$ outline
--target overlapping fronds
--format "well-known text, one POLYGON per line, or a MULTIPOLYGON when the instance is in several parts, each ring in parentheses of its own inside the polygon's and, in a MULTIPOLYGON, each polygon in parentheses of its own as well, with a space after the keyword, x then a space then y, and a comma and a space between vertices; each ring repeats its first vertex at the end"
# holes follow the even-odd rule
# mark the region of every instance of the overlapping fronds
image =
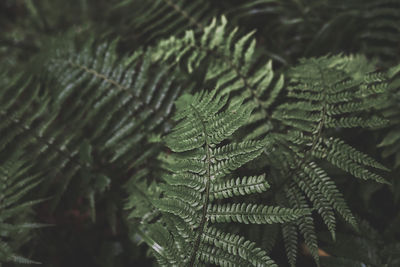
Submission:
POLYGON ((84 135, 80 140, 88 140, 91 146, 101 150, 93 151, 92 154, 98 153, 102 155, 102 162, 117 163, 127 168, 133 168, 144 161, 147 152, 139 156, 139 148, 136 154, 131 151, 132 147, 148 139, 145 132, 160 129, 172 110, 173 102, 181 88, 175 84, 176 77, 165 68, 157 68, 156 64, 149 62, 149 52, 137 51, 130 56, 120 60, 115 50, 117 42, 95 46, 90 42, 83 46, 80 53, 62 50, 58 58, 53 59, 47 68, 50 75, 58 86, 55 95, 53 105, 63 108, 72 102, 78 106, 87 101, 91 101, 86 109, 74 110, 69 107, 70 111, 64 114, 57 120, 66 121, 74 114, 75 121, 74 128, 77 133, 84 135), (78 118, 86 114, 84 121, 78 118), (86 99, 90 96, 90 100, 86 99))
POLYGON ((234 106, 241 103, 241 101, 250 102, 255 106, 250 122, 252 123, 253 130, 251 135, 246 138, 250 139, 255 138, 265 135, 270 130, 272 126, 261 122, 267 120, 272 105, 278 96, 283 87, 284 81, 283 75, 275 75, 272 66, 272 61, 265 62, 257 56, 256 49, 256 42, 253 31, 245 35, 238 34, 238 28, 231 30, 227 29, 227 20, 223 15, 219 21, 215 19, 205 28, 204 32, 201 36, 197 37, 193 31, 187 31, 184 37, 179 39, 174 37, 161 42, 154 52, 153 57, 158 60, 162 60, 173 63, 177 63, 185 70, 191 74, 194 70, 205 69, 203 84, 215 84, 216 89, 223 94, 235 94, 230 101, 230 105, 234 106))
POLYGON ((282 223, 295 220, 308 213, 307 209, 290 209, 243 202, 237 203, 227 202, 222 203, 216 200, 223 198, 228 200, 238 196, 242 196, 266 191, 269 186, 265 179, 265 175, 232 179, 228 178, 233 171, 260 155, 269 141, 267 138, 261 141, 246 141, 235 143, 223 144, 237 129, 245 124, 246 119, 252 110, 252 106, 248 104, 239 105, 234 108, 227 104, 227 95, 214 90, 210 93, 204 91, 193 96, 185 95, 178 100, 177 105, 178 109, 174 118, 178 121, 177 125, 165 139, 167 146, 174 152, 165 159, 165 165, 168 172, 165 177, 166 184, 159 184, 162 191, 160 198, 153 200, 154 205, 162 212, 162 216, 157 224, 165 226, 169 231, 164 233, 164 240, 153 232, 149 234, 151 239, 159 245, 147 242, 153 249, 160 264, 169 264, 194 266, 199 261, 211 263, 223 266, 276 266, 263 250, 256 247, 254 242, 245 241, 244 237, 230 234, 213 227, 212 223, 235 222, 249 224, 261 224, 282 223), (230 116, 233 112, 237 116, 230 116))
MULTIPOLYGON (((287 100, 273 112, 272 118, 285 126, 286 134, 273 134, 277 146, 270 159, 272 165, 283 167, 281 173, 275 180, 285 188, 286 195, 292 205, 297 208, 309 206, 305 196, 320 215, 335 240, 336 222, 334 211, 338 213, 349 223, 356 227, 354 218, 337 187, 326 171, 318 165, 318 161, 326 161, 358 178, 366 180, 370 179, 383 183, 387 182, 379 175, 379 170, 387 171, 387 168, 370 157, 347 144, 338 138, 330 137, 324 132, 334 129, 338 131, 344 128, 365 127, 374 128, 383 126, 388 122, 384 119, 376 116, 365 116, 375 108, 378 109, 385 99, 384 93, 387 87, 386 75, 373 72, 363 57, 351 57, 335 56, 304 60, 289 72, 290 81, 287 100)), ((318 258, 316 238, 312 216, 297 223, 314 258, 318 258)), ((287 237, 288 227, 283 228, 287 241, 288 256, 292 265, 294 265, 294 250, 292 238, 287 237)))
POLYGON ((30 157, 35 160, 31 167, 33 171, 47 172, 46 185, 57 189, 52 203, 57 203, 73 178, 81 177, 75 180, 89 198, 94 212, 94 198, 96 192, 103 192, 109 187, 113 174, 105 170, 110 167, 121 170, 119 175, 131 175, 136 173, 147 159, 159 152, 159 146, 150 144, 148 132, 155 133, 165 131, 164 123, 171 113, 174 101, 182 87, 175 85, 176 77, 169 70, 158 67, 155 63, 150 63, 147 52, 138 51, 131 56, 120 60, 116 51, 117 42, 98 45, 88 42, 78 52, 73 45, 64 45, 55 49, 42 74, 46 74, 46 81, 40 82, 15 78, 9 90, 2 90, 1 101, 2 130, 1 147, 14 153, 13 146, 21 146, 21 142, 26 142, 30 157))
MULTIPOLYGON (((254 110, 247 124, 252 131, 247 134, 247 139, 257 138, 273 131, 278 131, 273 136, 277 146, 270 159, 272 166, 281 166, 282 174, 276 178, 278 184, 285 184, 288 179, 293 179, 298 190, 299 197, 304 194, 318 212, 334 238, 336 227, 335 211, 356 228, 356 223, 343 197, 330 177, 316 162, 323 160, 361 179, 369 179, 385 183, 377 170, 389 170, 381 164, 337 138, 329 137, 324 131, 358 127, 377 128, 384 126, 388 121, 380 117, 367 115, 380 107, 385 100, 384 94, 387 87, 387 76, 383 73, 375 72, 373 67, 363 56, 339 56, 315 58, 303 61, 288 72, 290 79, 287 98, 284 103, 275 108, 271 108, 284 85, 283 75, 279 79, 274 77, 270 62, 264 65, 255 64, 257 60, 255 53, 255 41, 250 33, 242 37, 237 37, 237 29, 226 33, 226 20, 223 16, 219 24, 215 21, 206 27, 202 36, 198 38, 192 31, 187 31, 185 37, 178 39, 174 37, 162 42, 153 55, 154 59, 177 63, 189 73, 205 67, 204 82, 215 84, 217 90, 223 95, 233 95, 229 102, 232 107, 243 102, 251 104, 254 110), (283 128, 287 132, 283 134, 279 133, 283 128)), ((318 258, 316 236, 311 216, 299 225, 299 229, 311 247, 313 257, 318 258)), ((304 201, 304 206, 308 208, 308 203, 304 201)))
POLYGON ((21 255, 54 265, 91 265, 119 267, 148 264, 154 259, 163 266, 288 266, 301 265, 305 261, 323 266, 400 266, 398 255, 400 183, 396 180, 400 162, 400 83, 399 74, 400 2, 396 0, 328 0, 324 1, 252 0, 174 0, 20 1, 0 0, 0 264, 32 263, 21 255), (30 231, 39 225, 31 221, 53 223, 59 226, 48 237, 46 231, 30 231), (89 256, 78 264, 63 260, 76 252, 89 256), (355 218, 353 212, 369 218, 380 233, 355 218), (31 209, 34 204, 44 197, 50 197, 48 201, 31 209), (329 231, 326 235, 319 234, 324 227, 329 231), (386 166, 395 167, 388 175, 386 166), (145 242, 150 249, 139 246, 145 242), (338 224, 337 216, 344 220, 338 224))

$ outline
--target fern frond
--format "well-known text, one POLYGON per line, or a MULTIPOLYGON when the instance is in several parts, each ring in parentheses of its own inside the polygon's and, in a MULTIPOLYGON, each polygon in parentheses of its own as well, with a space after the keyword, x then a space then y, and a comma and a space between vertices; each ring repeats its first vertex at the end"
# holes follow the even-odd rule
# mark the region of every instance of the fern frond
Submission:
POLYGON ((387 75, 390 79, 388 95, 386 103, 382 106, 385 117, 390 120, 391 128, 388 133, 386 133, 382 141, 378 146, 384 148, 383 155, 384 157, 395 156, 394 163, 394 168, 398 168, 400 165, 400 126, 400 114, 399 110, 400 96, 400 65, 397 65, 388 70, 387 75))
MULTIPOLYGON (((310 182, 311 186, 319 195, 325 199, 321 203, 327 202, 331 206, 348 222, 354 227, 357 228, 357 225, 355 219, 347 205, 345 201, 343 196, 337 188, 335 184, 323 169, 319 168, 313 161, 303 168, 306 175, 306 180, 311 179, 312 181, 310 182)), ((331 233, 334 238, 334 229, 333 227, 331 233)))
POLYGON ((298 246, 298 235, 296 226, 292 223, 287 223, 282 225, 282 233, 284 241, 285 248, 288 259, 289 264, 293 267, 296 266, 296 262, 298 246))
POLYGON ((210 189, 210 200, 217 199, 229 198, 235 196, 246 195, 256 193, 261 193, 266 191, 270 186, 265 179, 265 175, 260 175, 262 176, 257 176, 238 178, 225 181, 222 181, 218 183, 214 183, 210 189))
POLYGON ((246 261, 250 264, 254 266, 277 266, 267 255, 264 251, 259 248, 257 248, 255 243, 248 241, 243 237, 236 235, 223 232, 213 227, 209 227, 204 233, 203 237, 203 242, 214 246, 234 255, 240 255, 241 258, 246 261))
POLYGON ((25 166, 26 159, 20 155, 13 158, 9 158, 0 162, 0 179, 1 183, 0 190, 0 229, 1 233, 0 246, 0 263, 8 262, 27 264, 38 264, 38 262, 19 256, 17 252, 21 246, 29 242, 32 237, 32 230, 44 226, 43 224, 27 222, 32 219, 32 206, 44 200, 25 200, 26 195, 42 181, 39 178, 39 174, 29 177, 29 167, 25 166))
POLYGON ((388 169, 381 164, 364 154, 358 151, 350 146, 346 144, 341 140, 331 138, 330 140, 325 140, 324 145, 326 145, 326 149, 321 149, 323 150, 327 160, 334 165, 350 173, 358 178, 365 179, 371 179, 383 183, 387 183, 383 178, 365 168, 372 165, 376 168, 382 169, 388 171, 388 169))
MULTIPOLYGON (((249 264, 249 262, 243 259, 237 255, 232 255, 232 253, 229 253, 220 248, 213 246, 203 245, 203 246, 200 250, 200 252, 199 259, 204 262, 208 262, 222 267, 223 266, 245 266, 249 264)), ((275 266, 277 265, 273 265, 271 266, 275 266)))
POLYGON ((2 105, 1 114, 8 129, 0 141, 0 145, 12 153, 14 144, 22 141, 29 144, 30 157, 37 159, 30 168, 48 173, 43 190, 51 186, 56 192, 53 201, 53 208, 57 205, 70 183, 78 184, 90 199, 92 214, 95 210, 94 196, 107 190, 111 181, 109 174, 104 172, 105 165, 111 166, 131 175, 133 170, 140 170, 147 159, 156 155, 161 147, 148 143, 146 132, 162 132, 166 130, 163 125, 171 113, 174 101, 182 88, 175 85, 176 77, 168 71, 149 61, 150 56, 147 52, 138 51, 131 56, 122 59, 116 54, 117 40, 109 44, 96 45, 92 42, 86 42, 80 49, 67 40, 63 45, 52 44, 49 52, 52 56, 45 59, 43 74, 47 79, 40 84, 34 80, 30 83, 28 79, 16 79, 12 87, 2 91, 2 97, 0 101, 8 104, 2 105), (156 74, 154 80, 147 79, 152 74, 156 74), (60 177, 56 184, 52 181, 54 177, 60 177))
POLYGON ((301 264, 310 255, 318 265, 400 266, 398 235, 400 184, 395 180, 400 162, 400 64, 382 72, 382 67, 399 64, 400 0, 306 0, 234 0, 230 1, 196 0, 108 0, 67 2, 62 0, 24 1, 0 0, 0 183, 0 265, 36 264, 21 255, 57 265, 61 260, 68 265, 75 265, 71 252, 87 255, 83 265, 122 266, 149 263, 151 255, 162 266, 275 266, 274 257, 281 261, 285 248, 289 265, 301 264), (48 231, 33 231, 44 224, 32 223, 33 216, 60 225, 48 239, 48 231), (355 211, 368 217, 381 232, 355 219, 346 201, 356 201, 355 211), (382 135, 383 162, 373 155, 380 152, 372 143, 382 135), (34 207, 51 194, 50 204, 34 207), (336 216, 342 217, 346 224, 337 223, 336 216), (386 175, 392 162, 393 171, 386 175))
MULTIPOLYGON (((306 215, 299 219, 297 223, 299 230, 304 237, 304 241, 311 254, 318 266, 320 265, 319 262, 318 245, 317 236, 316 234, 312 216, 306 215)), ((299 209, 303 209, 308 208, 307 200, 297 188, 291 183, 285 190, 289 203, 295 208, 299 209)))
MULTIPOLYGON (((310 177, 308 173, 300 173, 299 178, 295 177, 294 180, 297 184, 300 189, 306 194, 313 204, 313 206, 318 212, 321 216, 325 224, 328 228, 332 235, 333 239, 335 239, 336 222, 334 214, 333 209, 328 201, 319 189, 314 185, 312 180, 315 176, 310 177)), ((309 169, 305 168, 304 169, 305 172, 309 171, 309 169)))
MULTIPOLYGON (((197 69, 204 65, 206 70, 204 83, 213 83, 218 91, 225 95, 236 92, 239 95, 235 97, 230 101, 230 106, 237 106, 244 101, 251 103, 255 108, 253 111, 251 123, 259 129, 254 130, 254 134, 248 139, 257 138, 266 134, 270 130, 263 126, 256 125, 256 123, 268 117, 269 109, 283 88, 284 83, 284 79, 283 75, 275 75, 272 66, 272 60, 260 65, 256 54, 256 41, 252 32, 240 37, 238 33, 238 27, 228 32, 227 27, 228 22, 223 15, 220 20, 214 19, 205 29, 201 37, 197 38, 193 31, 187 31, 185 37, 178 39, 174 37, 161 42, 154 52, 154 60, 158 59, 167 61, 173 64, 179 63, 188 73, 192 73, 197 69)), ((237 114, 245 115, 238 111, 237 114)), ((232 118, 239 119, 236 115, 232 118)))
MULTIPOLYGON (((237 237, 212 228, 209 224, 224 222, 239 222, 247 224, 262 224, 281 223, 295 220, 304 215, 309 213, 309 209, 292 209, 245 203, 232 203, 222 204, 213 202, 221 198, 229 199, 235 196, 242 196, 254 193, 262 193, 268 188, 268 184, 265 180, 265 175, 227 180, 226 176, 261 154, 269 140, 266 138, 261 141, 246 141, 238 143, 220 144, 227 141, 231 134, 245 123, 244 119, 233 120, 231 115, 233 107, 227 105, 226 95, 216 90, 209 93, 204 91, 193 96, 185 95, 177 101, 177 125, 164 139, 170 150, 175 152, 164 158, 165 169, 167 173, 164 180, 167 184, 160 184, 161 196, 151 201, 163 215, 157 223, 167 220, 180 221, 179 227, 174 223, 167 225, 174 241, 168 243, 161 241, 166 245, 184 249, 183 265, 195 265, 199 260, 224 266, 229 266, 238 264, 276 266, 261 248, 255 248, 253 243, 237 237), (210 134, 213 129, 219 129, 220 133, 217 138, 210 134), (223 241, 212 236, 215 231, 223 241), (228 255, 238 258, 235 264, 228 255), (187 233, 188 229, 195 230, 194 234, 187 233)), ((242 106, 235 107, 235 111, 249 114, 252 108, 243 103, 242 106)), ((160 264, 173 261, 155 250, 160 264)), ((238 114, 238 118, 242 118, 242 114, 238 114)), ((169 248, 172 252, 175 248, 169 248)))
POLYGON ((305 125, 309 124, 311 126, 306 130, 318 132, 321 127, 330 128, 342 127, 346 128, 351 127, 378 127, 382 126, 386 123, 384 119, 380 118, 363 118, 355 115, 362 110, 366 112, 376 105, 376 100, 388 85, 384 81, 378 80, 382 84, 382 89, 373 93, 369 91, 370 86, 376 82, 375 79, 371 79, 371 67, 364 67, 364 69, 358 70, 353 66, 359 66, 365 64, 365 59, 361 57, 344 57, 336 56, 334 57, 324 57, 316 59, 303 60, 300 65, 292 69, 291 74, 291 83, 288 96, 296 100, 305 101, 298 103, 296 102, 282 105, 276 112, 274 116, 286 124, 290 126, 297 121, 304 121, 305 125))
POLYGON ((236 222, 248 224, 261 224, 282 223, 295 220, 304 215, 310 213, 306 210, 296 210, 277 207, 264 206, 260 205, 248 204, 243 203, 241 204, 233 204, 211 205, 208 209, 207 215, 211 222, 236 222))
MULTIPOLYGON (((344 198, 324 169, 319 166, 320 160, 326 161, 358 178, 366 180, 371 179, 381 183, 388 183, 378 174, 377 169, 387 171, 387 168, 370 157, 350 146, 338 138, 328 137, 326 133, 332 128, 339 132, 341 128, 356 127, 372 128, 381 127, 388 122, 384 118, 364 115, 380 108, 385 98, 385 91, 388 85, 386 74, 375 72, 373 68, 364 57, 345 57, 340 55, 336 56, 306 59, 301 60, 300 64, 289 71, 290 82, 288 89, 288 99, 273 112, 272 118, 285 125, 287 130, 284 134, 273 134, 277 147, 270 158, 273 165, 281 167, 281 175, 287 179, 282 184, 290 183, 287 196, 293 199, 289 203, 298 209, 301 205, 295 201, 302 198, 305 206, 305 195, 319 214, 335 240, 336 222, 334 211, 338 212, 344 219, 356 228, 356 222, 345 202, 344 198)), ((305 216, 299 228, 303 235, 313 257, 318 261, 317 241, 311 216, 305 216)), ((292 263, 294 257, 290 255, 292 263)), ((287 248, 292 246, 287 244, 287 248)))

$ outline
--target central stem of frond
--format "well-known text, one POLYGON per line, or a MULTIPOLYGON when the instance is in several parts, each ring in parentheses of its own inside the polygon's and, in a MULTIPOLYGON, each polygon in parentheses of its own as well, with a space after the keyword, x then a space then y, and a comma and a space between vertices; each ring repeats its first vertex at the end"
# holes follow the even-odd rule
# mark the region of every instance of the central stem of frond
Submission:
POLYGON ((203 234, 205 226, 208 206, 209 202, 210 187, 211 179, 211 165, 210 144, 208 138, 208 136, 204 118, 196 108, 192 104, 191 107, 193 109, 196 116, 202 124, 205 144, 206 157, 207 165, 207 173, 205 190, 203 196, 203 200, 202 215, 198 230, 198 234, 194 244, 189 263, 189 266, 194 266, 197 256, 197 252, 200 246, 201 238, 203 234))

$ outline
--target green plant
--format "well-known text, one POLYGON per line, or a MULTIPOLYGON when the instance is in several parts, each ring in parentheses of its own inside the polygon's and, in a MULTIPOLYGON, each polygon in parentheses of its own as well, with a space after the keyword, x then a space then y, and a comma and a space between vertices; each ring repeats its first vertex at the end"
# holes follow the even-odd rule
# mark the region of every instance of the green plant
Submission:
POLYGON ((228 97, 222 97, 215 90, 211 93, 201 93, 194 96, 184 95, 177 103, 177 114, 174 118, 180 121, 165 140, 169 148, 175 153, 166 159, 166 169, 172 173, 166 174, 164 179, 166 183, 160 185, 162 197, 153 201, 155 207, 162 212, 162 217, 157 224, 148 224, 148 234, 152 240, 147 242, 154 250, 161 265, 197 265, 198 260, 221 265, 265 265, 276 266, 270 258, 259 248, 254 247, 254 243, 247 241, 242 237, 230 234, 209 225, 213 223, 226 223, 235 222, 249 224, 281 223, 295 220, 307 213, 307 210, 294 210, 247 203, 241 201, 233 203, 222 201, 233 197, 265 192, 269 186, 265 179, 265 175, 239 178, 232 177, 231 173, 247 162, 258 156, 268 146, 267 141, 247 141, 222 145, 220 144, 228 138, 242 125, 251 113, 252 109, 245 105, 238 106, 221 111, 227 102, 228 97))
POLYGON ((120 266, 154 264, 165 266, 311 266, 337 266, 348 264, 397 266, 399 232, 395 226, 400 220, 398 170, 399 162, 399 108, 398 21, 398 1, 302 1, 274 0, 217 2, 213 1, 162 0, 140 1, 26 1, 2 1, 0 27, 5 28, 0 37, 0 201, 0 263, 27 264, 41 262, 46 266, 120 266), (372 252, 351 255, 340 249, 343 243, 372 252))

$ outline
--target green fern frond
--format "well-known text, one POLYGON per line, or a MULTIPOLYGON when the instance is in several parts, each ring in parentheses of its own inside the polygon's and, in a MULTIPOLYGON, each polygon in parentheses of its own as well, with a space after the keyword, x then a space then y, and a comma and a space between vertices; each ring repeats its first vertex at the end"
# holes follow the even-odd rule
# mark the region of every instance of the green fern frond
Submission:
POLYGON ((313 206, 318 212, 321 216, 325 224, 328 228, 332 235, 333 239, 335 239, 336 222, 334 214, 333 209, 327 198, 326 198, 315 184, 313 184, 312 178, 315 178, 315 176, 311 176, 306 172, 310 170, 304 166, 304 173, 300 172, 299 177, 295 177, 294 180, 297 184, 299 188, 303 191, 313 204, 313 206))
POLYGON ((283 105, 275 112, 274 117, 280 120, 284 123, 290 126, 297 121, 303 120, 305 125, 310 124, 307 130, 319 132, 317 130, 323 128, 352 127, 380 127, 385 125, 386 121, 382 118, 365 118, 357 116, 358 112, 363 111, 368 112, 376 103, 376 98, 380 97, 379 93, 383 93, 387 85, 384 81, 381 85, 383 88, 377 91, 371 92, 369 88, 376 82, 375 79, 370 79, 370 71, 371 67, 364 67, 365 70, 358 70, 353 66, 359 66, 365 64, 365 59, 361 57, 346 57, 336 56, 334 57, 323 57, 316 59, 310 59, 301 61, 300 65, 292 69, 290 73, 291 80, 291 84, 289 88, 288 96, 294 100, 299 100, 304 102, 283 105))
POLYGON ((287 223, 282 225, 282 233, 286 252, 289 264, 293 267, 296 266, 296 262, 298 246, 298 234, 297 229, 295 224, 291 223, 287 223))
MULTIPOLYGON (((310 184, 310 187, 324 199, 320 202, 326 205, 325 208, 332 207, 336 211, 348 222, 354 227, 357 228, 357 225, 355 219, 347 205, 345 201, 343 196, 337 188, 335 184, 323 169, 319 168, 314 162, 309 162, 308 166, 304 166, 304 172, 306 176, 305 182, 310 184), (311 179, 311 181, 308 180, 311 179)), ((331 233, 333 238, 335 236, 335 232, 334 228, 331 228, 331 233)), ((307 193, 313 195, 313 190, 307 193)), ((331 222, 334 224, 336 222, 331 222)))
MULTIPOLYGON (((215 84, 216 89, 224 95, 235 93, 239 95, 230 100, 230 106, 236 106, 246 100, 254 106, 251 122, 256 128, 248 139, 257 138, 266 134, 270 129, 264 125, 257 125, 257 122, 264 120, 268 117, 270 107, 275 101, 282 89, 284 84, 284 79, 283 75, 275 75, 272 66, 272 60, 259 65, 256 49, 256 41, 252 32, 242 36, 238 34, 238 28, 228 31, 227 26, 228 22, 224 16, 219 20, 214 19, 205 29, 202 35, 198 39, 193 31, 187 31, 185 36, 179 39, 174 37, 160 42, 154 52, 154 59, 167 61, 180 66, 189 73, 192 73, 203 66, 206 70, 203 82, 215 84)), ((243 113, 237 112, 237 114, 243 115, 243 113)))
MULTIPOLYGON (((277 266, 267 255, 264 251, 259 248, 257 248, 255 243, 247 240, 243 237, 236 235, 223 232, 213 227, 208 227, 204 233, 202 239, 203 242, 221 249, 229 253, 229 254, 238 255, 242 258, 247 262, 249 262, 254 266, 277 266)), ((237 262, 236 265, 241 266, 237 262)))
MULTIPOLYGON (((26 122, 21 122, 23 131, 33 139, 29 148, 32 157, 36 157, 38 164, 32 166, 35 170, 48 171, 47 183, 57 187, 52 207, 55 207, 71 183, 78 183, 90 200, 93 219, 95 214, 95 195, 101 194, 109 188, 112 181, 110 174, 103 171, 110 166, 130 174, 143 169, 143 164, 150 158, 158 154, 161 146, 148 143, 146 132, 161 133, 166 130, 164 123, 172 112, 173 103, 182 88, 174 83, 177 79, 170 71, 150 62, 149 52, 138 51, 129 57, 120 58, 117 53, 117 41, 107 44, 96 45, 93 41, 86 42, 79 49, 69 39, 60 46, 57 42, 51 45, 50 51, 53 56, 46 60, 43 72, 47 79, 42 85, 45 94, 41 97, 46 99, 40 106, 43 112, 31 112, 40 117, 40 123, 36 123, 32 129, 26 122), (63 177, 56 183, 50 182, 54 176, 63 177), (147 79, 154 74, 154 80, 147 79), (44 114, 47 109, 50 113, 44 114)), ((37 95, 41 91, 36 90, 37 95)))
POLYGON ((243 204, 233 204, 211 205, 208 209, 207 214, 207 218, 209 218, 212 223, 215 222, 221 223, 222 222, 236 222, 248 224, 261 224, 282 223, 295 220, 304 215, 310 212, 307 210, 296 210, 277 207, 266 206, 242 203, 243 204))
MULTIPOLYGON (((318 250, 318 243, 313 220, 312 216, 308 215, 301 218, 296 222, 298 226, 299 232, 303 235, 305 243, 315 261, 318 266, 320 265, 318 250)), ((305 209, 309 208, 306 198, 303 195, 296 187, 292 182, 286 189, 285 187, 285 192, 287 196, 289 202, 294 208, 299 209, 305 209)), ((291 254, 288 254, 289 257, 291 257, 291 261, 295 260, 291 254)))
POLYGON ((265 179, 265 175, 260 175, 262 176, 257 176, 238 178, 225 181, 222 181, 218 183, 214 183, 210 189, 210 200, 219 199, 229 198, 235 196, 242 196, 255 193, 261 193, 266 191, 270 186, 265 179))
MULTIPOLYGON (((215 265, 223 267, 230 266, 248 266, 250 263, 242 258, 238 255, 232 255, 232 253, 229 253, 220 248, 213 246, 203 245, 203 246, 200 251, 199 259, 204 262, 208 262, 215 265)), ((276 264, 272 265, 270 266, 276 266, 276 264)))
POLYGON ((0 179, 1 183, 0 190, 0 230, 1 234, 0 243, 0 263, 9 262, 28 264, 39 264, 37 262, 18 255, 18 251, 21 246, 29 242, 32 237, 32 229, 43 227, 43 224, 27 222, 32 219, 32 206, 44 200, 26 200, 26 195, 32 191, 41 181, 38 174, 33 176, 29 176, 29 167, 25 165, 25 160, 23 156, 18 155, 13 158, 9 158, 0 162, 0 179))
POLYGON ((360 152, 348 145, 343 142, 342 140, 330 138, 329 140, 324 140, 324 144, 320 144, 327 147, 325 148, 316 147, 317 155, 321 156, 322 155, 317 153, 323 151, 323 158, 326 158, 329 162, 338 167, 350 173, 354 176, 358 178, 365 179, 371 179, 383 183, 387 183, 383 178, 367 169, 367 166, 372 166, 386 171, 390 171, 381 164, 364 154, 360 152))
POLYGON ((378 146, 384 148, 383 155, 385 157, 394 156, 394 168, 398 168, 400 165, 400 126, 400 114, 399 110, 400 96, 400 65, 397 65, 388 70, 387 75, 390 80, 388 95, 385 105, 382 105, 383 111, 385 116, 390 122, 391 128, 388 133, 386 133, 382 141, 378 146))
MULTIPOLYGON (((374 128, 384 126, 388 121, 380 117, 368 117, 364 115, 380 108, 385 98, 385 91, 388 85, 387 76, 383 73, 373 72, 373 68, 364 57, 347 57, 339 56, 303 59, 297 67, 292 68, 289 72, 290 81, 288 89, 288 99, 274 110, 272 118, 285 125, 287 130, 284 134, 273 134, 276 148, 269 158, 273 166, 281 166, 281 174, 286 180, 277 182, 285 185, 291 180, 295 182, 290 184, 290 193, 287 197, 292 197, 291 206, 298 209, 301 205, 295 199, 307 198, 321 217, 334 239, 336 230, 336 221, 334 211, 338 212, 344 219, 356 228, 356 222, 345 202, 344 198, 324 169, 317 164, 321 160, 326 161, 358 178, 366 180, 370 179, 382 183, 388 183, 379 175, 378 170, 389 171, 386 167, 337 138, 329 138, 326 133, 331 127, 340 132, 341 128, 355 127, 374 128)), ((305 216, 300 229, 314 258, 318 260, 316 236, 311 217, 305 216)), ((294 265, 293 248, 289 255, 294 265)), ((287 244, 287 249, 293 245, 287 244)))
MULTIPOLYGON (((233 108, 227 104, 227 96, 216 90, 209 93, 204 91, 193 96, 185 95, 177 101, 177 112, 174 119, 179 120, 176 126, 164 139, 167 145, 174 153, 164 158, 166 171, 165 180, 166 184, 158 185, 162 191, 160 198, 151 200, 155 207, 163 214, 157 223, 161 225, 164 221, 169 232, 172 236, 166 239, 172 239, 168 244, 164 241, 160 241, 163 245, 172 246, 166 250, 170 251, 179 250, 183 258, 177 258, 171 259, 154 249, 160 264, 174 264, 182 260, 181 265, 192 265, 197 264, 198 260, 225 266, 235 266, 241 262, 247 265, 257 265, 276 266, 261 248, 256 248, 254 243, 247 241, 236 236, 215 229, 209 224, 224 222, 238 222, 248 224, 262 224, 281 223, 295 220, 309 213, 309 209, 292 209, 253 204, 243 202, 222 204, 216 201, 221 198, 228 199, 237 196, 263 192, 268 188, 268 184, 265 180, 265 175, 226 180, 232 172, 261 154, 268 140, 221 144, 221 142, 229 139, 231 134, 246 123, 244 119, 232 120, 231 115, 233 108), (217 137, 211 134, 214 129, 220 129, 217 137), (228 259, 228 255, 237 259, 236 264, 228 259), (218 234, 220 238, 215 239, 214 232, 218 234)), ((252 108, 246 104, 234 108, 238 117, 243 118, 239 112, 249 114, 252 108)))

